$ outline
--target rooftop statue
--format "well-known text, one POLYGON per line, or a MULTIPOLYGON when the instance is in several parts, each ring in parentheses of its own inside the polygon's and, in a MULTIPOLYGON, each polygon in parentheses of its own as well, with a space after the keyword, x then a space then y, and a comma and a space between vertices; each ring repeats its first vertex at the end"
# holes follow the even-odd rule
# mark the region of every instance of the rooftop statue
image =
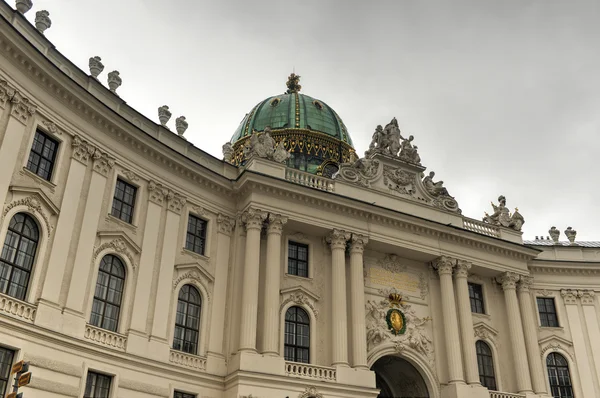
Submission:
POLYGON ((403 138, 396 118, 393 118, 383 129, 381 125, 376 126, 369 149, 364 154, 368 156, 379 153, 385 155, 398 158, 407 162, 420 165, 420 157, 417 152, 417 147, 411 144, 415 137, 411 136, 407 139, 403 138))
POLYGON ((552 226, 548 232, 550 236, 555 243, 559 242, 560 231, 554 226, 552 226))
POLYGON ((254 132, 250 137, 249 141, 244 148, 244 154, 247 159, 255 156, 257 157, 269 159, 277 162, 282 163, 290 157, 290 155, 285 148, 283 142, 280 142, 277 146, 275 140, 270 136, 271 129, 268 125, 263 132, 254 132))
POLYGON ((420 166, 420 157, 417 151, 418 147, 411 144, 414 138, 411 134, 407 140, 401 137, 403 141, 402 142, 401 149, 399 157, 403 160, 410 163, 419 164, 420 166))
POLYGON ((483 218, 484 222, 494 225, 501 226, 513 229, 517 231, 521 231, 521 228, 525 221, 522 215, 519 213, 517 208, 515 209, 515 213, 511 215, 506 205, 506 199, 502 194, 498 198, 499 205, 497 206, 492 203, 491 204, 495 212, 490 216, 487 212, 483 218))
POLYGON ((577 232, 576 230, 572 229, 573 228, 569 226, 564 232, 567 237, 567 238, 572 245, 573 243, 574 245, 577 232))
POLYGON ((104 66, 99 56, 96 56, 89 58, 89 66, 90 72, 92 77, 97 78, 100 73, 104 70, 104 66))
POLYGON ((229 141, 222 146, 223 158, 224 161, 230 163, 232 162, 234 151, 233 146, 229 141))
POLYGON ((122 80, 120 76, 119 77, 119 72, 115 70, 115 71, 110 72, 108 75, 108 83, 110 91, 116 94, 116 89, 121 86, 122 82, 122 80))
POLYGON ((158 114, 159 120, 162 126, 166 128, 168 128, 166 125, 167 123, 170 119, 172 115, 167 105, 164 105, 158 108, 158 114))
POLYGON ((435 172, 431 171, 428 176, 424 177, 423 182, 426 189, 431 195, 436 196, 450 196, 447 190, 443 185, 443 181, 434 182, 433 177, 435 176, 435 172))
POLYGON ((179 136, 183 138, 183 135, 187 129, 189 125, 187 121, 186 120, 185 116, 181 116, 177 118, 176 119, 176 130, 179 136))
POLYGON ((51 27, 51 21, 49 16, 49 12, 46 10, 41 10, 36 13, 35 22, 36 29, 37 29, 43 34, 45 30, 46 30, 51 27))
POLYGON ((16 8, 20 13, 24 14, 32 8, 33 4, 32 0, 16 0, 16 8))

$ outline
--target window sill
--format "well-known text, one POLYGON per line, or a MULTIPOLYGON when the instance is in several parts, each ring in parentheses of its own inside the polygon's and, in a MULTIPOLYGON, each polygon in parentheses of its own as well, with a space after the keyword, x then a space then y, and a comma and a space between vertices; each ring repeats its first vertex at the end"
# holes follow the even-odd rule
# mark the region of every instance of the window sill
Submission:
POLYGON ((472 312, 472 316, 474 317, 481 318, 489 320, 491 319, 491 315, 483 313, 476 313, 472 312))
POLYGON ((35 181, 44 185, 50 189, 53 194, 54 192, 56 187, 57 186, 50 181, 49 181, 39 176, 31 171, 25 167, 22 168, 21 174, 29 177, 35 180, 35 181))
POLYGON ((119 224, 120 225, 128 228, 131 229, 134 234, 137 233, 137 226, 134 225, 126 222, 110 214, 108 214, 106 218, 107 221, 119 224))
POLYGON ((207 262, 209 262, 210 258, 205 255, 197 253, 188 249, 184 248, 182 250, 182 254, 186 254, 197 258, 207 262))
POLYGON ((295 279, 297 279, 305 281, 311 281, 314 279, 311 277, 305 277, 292 274, 290 274, 286 272, 284 275, 285 278, 289 277, 295 279))
POLYGON ((545 331, 543 330, 552 331, 564 331, 564 328, 559 326, 555 327, 545 326, 541 326, 541 325, 538 327, 540 331, 545 331))

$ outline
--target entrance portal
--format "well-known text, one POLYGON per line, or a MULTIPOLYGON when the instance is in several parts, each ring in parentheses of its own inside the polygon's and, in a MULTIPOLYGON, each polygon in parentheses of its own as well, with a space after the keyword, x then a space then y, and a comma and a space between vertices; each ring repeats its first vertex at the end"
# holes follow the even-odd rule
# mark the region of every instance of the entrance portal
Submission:
POLYGON ((380 393, 378 398, 430 398, 425 381, 417 369, 409 362, 401 358, 394 356, 384 356, 375 362, 371 369, 376 373, 376 387, 380 389, 380 393))

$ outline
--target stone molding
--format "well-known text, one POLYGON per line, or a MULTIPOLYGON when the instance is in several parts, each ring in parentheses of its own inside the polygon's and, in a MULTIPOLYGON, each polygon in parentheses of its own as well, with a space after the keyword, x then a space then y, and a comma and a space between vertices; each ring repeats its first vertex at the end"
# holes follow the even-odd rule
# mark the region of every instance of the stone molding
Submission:
POLYGON ((49 370, 55 372, 71 376, 77 377, 81 377, 83 374, 82 368, 80 367, 63 362, 58 361, 48 358, 26 353, 24 360, 29 362, 33 366, 49 370))
POLYGON ((536 290, 535 293, 538 296, 548 297, 552 297, 556 296, 557 293, 558 292, 545 289, 541 290, 536 290))
POLYGON ((214 277, 204 269, 200 263, 189 263, 187 264, 179 264, 175 265, 175 277, 173 278, 172 289, 174 292, 182 282, 186 280, 196 282, 206 296, 206 301, 210 303, 211 299, 212 286, 214 283, 214 277))
POLYGON ((351 253, 358 253, 360 254, 364 253, 365 247, 367 245, 368 241, 369 240, 367 236, 359 234, 355 234, 353 233, 351 237, 351 241, 350 250, 351 253))
POLYGON ((530 276, 524 276, 522 275, 518 284, 517 289, 520 292, 524 292, 529 293, 531 289, 532 285, 533 287, 534 278, 530 276))
POLYGON ((149 200, 154 203, 159 204, 157 205, 162 206, 169 191, 167 188, 160 183, 155 182, 154 180, 150 180, 148 184, 147 188, 149 192, 149 200))
POLYGON ((54 227, 50 222, 49 217, 44 210, 41 204, 40 199, 38 199, 37 195, 33 195, 17 200, 10 203, 4 208, 3 217, 7 215, 10 210, 18 206, 27 206, 28 210, 33 214, 40 216, 46 226, 47 232, 49 238, 54 228, 54 227))
POLYGON ((130 390, 153 395, 163 397, 169 397, 170 393, 169 389, 149 384, 127 379, 120 379, 118 384, 119 388, 130 390))
POLYGON ((439 275, 452 274, 455 265, 457 260, 447 256, 440 256, 432 261, 432 267, 436 270, 439 275))
POLYGON ((267 229, 268 234, 274 234, 281 235, 283 230, 284 225, 288 222, 288 218, 284 216, 277 214, 270 213, 268 216, 269 223, 267 229))
POLYGON ((256 229, 261 230, 266 219, 267 219, 268 213, 258 209, 251 207, 244 211, 241 215, 241 220, 244 224, 247 231, 252 229, 256 229))
POLYGON ((120 254, 126 256, 134 270, 134 272, 137 268, 137 264, 132 253, 128 248, 125 240, 121 238, 118 238, 104 243, 99 246, 95 247, 94 251, 93 260, 95 261, 100 253, 108 248, 112 252, 120 254))
POLYGON ((497 278, 497 281, 502 285, 502 289, 505 291, 509 290, 516 289, 517 282, 521 279, 520 278, 519 274, 512 272, 505 272, 501 277, 497 278))
POLYGON ((31 116, 35 114, 37 110, 37 106, 32 103, 27 97, 23 96, 20 92, 15 90, 14 94, 10 100, 12 104, 11 116, 12 115, 23 124, 27 124, 31 116))
POLYGON ((579 290, 578 292, 580 297, 582 305, 594 305, 595 303, 595 292, 592 290, 579 290))
POLYGON ((560 293, 562 297, 565 304, 570 305, 576 305, 577 303, 577 298, 579 297, 579 293, 577 290, 573 289, 561 289, 560 293))
POLYGON ((68 397, 79 397, 79 386, 73 386, 66 384, 54 381, 41 378, 37 375, 31 378, 31 383, 26 387, 36 390, 58 394, 59 396, 68 397))
POLYGON ((7 81, 1 78, 0 79, 0 106, 4 109, 6 105, 13 97, 15 95, 16 89, 10 85, 7 81))
POLYGON ((120 170, 122 171, 121 172, 129 181, 133 182, 137 182, 139 179, 137 175, 133 172, 130 170, 124 168, 120 170))
POLYGON ((469 274, 469 270, 471 269, 472 264, 469 262, 465 260, 458 260, 456 264, 455 270, 454 272, 455 278, 468 278, 469 274))
POLYGON ((483 322, 480 322, 474 325, 474 335, 476 339, 480 339, 491 343, 495 346, 497 346, 496 339, 498 335, 498 331, 490 326, 483 322))
POLYGON ((168 209, 173 212, 180 215, 187 201, 186 197, 178 193, 171 191, 169 191, 167 195, 168 203, 168 209))
POLYGON ((53 122, 49 120, 44 119, 43 121, 42 119, 42 123, 45 127, 45 130, 51 134, 56 136, 57 135, 62 135, 62 130, 53 122))
POLYGON ((345 231, 337 229, 333 229, 326 238, 326 242, 331 246, 331 250, 338 249, 345 249, 347 241, 351 238, 351 234, 345 231))
POLYGON ((319 393, 316 388, 317 387, 311 386, 307 387, 306 387, 304 392, 300 393, 297 398, 324 398, 323 394, 319 393))
POLYGON ((225 235, 230 236, 231 236, 232 233, 234 228, 235 228, 236 222, 235 218, 219 213, 217 216, 217 222, 218 232, 225 235))
POLYGON ((567 354, 574 362, 574 356, 571 350, 573 346, 572 342, 560 337, 555 335, 552 335, 539 341, 541 358, 543 358, 547 351, 560 351, 567 354))
POLYGON ((298 305, 305 305, 311 310, 317 320, 319 316, 319 311, 316 307, 316 303, 320 298, 316 295, 309 291, 305 288, 301 286, 297 286, 292 288, 284 289, 280 290, 281 297, 280 312, 282 312, 285 307, 288 303, 292 302, 298 305))

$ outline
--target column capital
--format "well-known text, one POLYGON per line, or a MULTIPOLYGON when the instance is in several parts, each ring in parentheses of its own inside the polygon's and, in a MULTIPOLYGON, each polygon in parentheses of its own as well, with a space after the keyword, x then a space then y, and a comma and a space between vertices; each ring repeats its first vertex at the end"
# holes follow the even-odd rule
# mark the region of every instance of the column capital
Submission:
POLYGON ((468 272, 471 268, 472 264, 468 261, 464 260, 458 260, 456 264, 455 273, 455 278, 467 278, 468 276, 468 272))
POLYGON ((241 216, 241 220, 245 225, 247 231, 252 229, 256 229, 261 230, 264 222, 269 214, 261 210, 251 207, 244 211, 241 216))
POLYGON ((518 291, 521 292, 529 293, 531 286, 532 288, 533 282, 533 277, 529 276, 521 276, 517 288, 518 291))
POLYGON ((168 204, 168 209, 175 213, 180 214, 187 201, 186 197, 180 194, 173 191, 169 190, 167 194, 168 204))
POLYGON ((9 102, 13 97, 15 95, 16 89, 9 84, 6 80, 0 78, 0 107, 4 108, 7 102, 9 102))
POLYGON ((561 296, 562 296, 565 303, 565 304, 569 304, 576 305, 577 303, 577 297, 579 296, 579 292, 577 290, 571 289, 561 289, 561 296))
POLYGON ((115 159, 104 152, 97 151, 98 155, 94 154, 93 170, 97 172, 107 178, 109 172, 111 171, 115 164, 115 159))
POLYGON ((350 238, 351 234, 345 231, 337 229, 333 229, 326 238, 327 243, 329 243, 331 249, 345 249, 346 243, 350 238))
POLYGON ((579 290, 578 292, 580 297, 582 305, 594 305, 595 301, 595 292, 592 290, 579 290))
POLYGON ((233 229, 235 226, 236 222, 235 218, 219 213, 217 216, 217 220, 218 232, 225 235, 230 236, 232 233, 233 229))
POLYGON ((512 290, 516 289, 516 285, 520 278, 518 274, 513 272, 506 272, 499 278, 497 278, 497 281, 501 284, 504 291, 508 290, 512 290))
POLYGON ((352 234, 351 239, 351 247, 350 249, 351 253, 354 252, 359 253, 363 253, 366 245, 367 245, 368 241, 368 237, 365 236, 360 234, 352 234))
POLYGON ((12 108, 11 113, 17 120, 26 125, 29 119, 37 110, 37 106, 33 104, 30 100, 22 95, 19 91, 15 90, 13 97, 11 98, 12 108))
POLYGON ((451 275, 457 260, 447 256, 440 256, 432 261, 433 268, 437 271, 439 275, 449 274, 451 275))
POLYGON ((277 214, 270 213, 268 216, 269 223, 267 229, 267 234, 277 234, 281 235, 283 228, 283 226, 287 223, 288 219, 287 217, 277 214))
POLYGON ((77 135, 73 137, 71 144, 73 152, 72 153, 72 158, 78 161, 87 166, 89 160, 94 154, 94 158, 97 159, 101 157, 100 153, 96 154, 97 150, 95 146, 91 144, 77 135))
POLYGON ((161 206, 164 204, 165 197, 168 193, 168 189, 161 184, 154 181, 150 180, 147 187, 149 192, 149 200, 161 206))

